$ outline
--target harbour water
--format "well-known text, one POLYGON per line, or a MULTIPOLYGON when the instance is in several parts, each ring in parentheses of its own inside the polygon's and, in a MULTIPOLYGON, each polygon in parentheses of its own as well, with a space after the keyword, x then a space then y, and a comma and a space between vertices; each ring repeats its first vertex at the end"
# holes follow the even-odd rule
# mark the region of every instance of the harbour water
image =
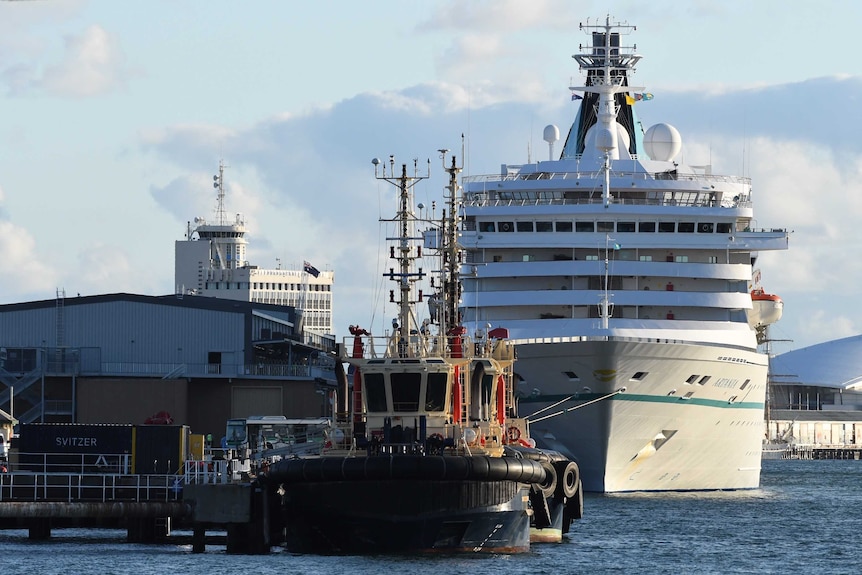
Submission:
POLYGON ((209 545, 205 554, 193 554, 190 545, 145 545, 124 543, 125 530, 55 530, 50 541, 30 542, 24 530, 0 531, 0 562, 5 573, 143 575, 173 573, 208 575, 215 573, 237 573, 309 575, 343 573, 375 575, 382 573, 421 575, 446 573, 552 575, 575 573, 858 573, 862 562, 854 545, 862 529, 862 461, 805 461, 777 460, 763 462, 761 489, 739 492, 638 494, 586 497, 584 518, 574 524, 574 530, 563 544, 535 545, 530 553, 520 555, 468 556, 387 556, 355 557, 295 555, 282 551, 266 556, 228 556, 223 546, 209 545))

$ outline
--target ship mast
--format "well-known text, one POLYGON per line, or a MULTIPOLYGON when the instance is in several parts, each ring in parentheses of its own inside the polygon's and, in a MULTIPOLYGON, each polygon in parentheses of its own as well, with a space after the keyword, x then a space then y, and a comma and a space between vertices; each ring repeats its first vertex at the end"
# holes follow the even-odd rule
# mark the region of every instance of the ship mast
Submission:
MULTIPOLYGON (((613 22, 607 17, 604 24, 580 24, 580 29, 592 33, 593 41, 589 52, 573 55, 582 70, 587 70, 588 85, 569 89, 597 94, 599 98, 597 106, 594 144, 602 154, 603 162, 602 168, 604 176, 602 195, 604 207, 608 208, 610 204, 610 175, 611 161, 619 158, 619 150, 617 116, 619 111, 615 98, 615 94, 644 89, 626 86, 627 73, 634 70, 635 66, 641 57, 635 53, 636 47, 620 47, 620 33, 634 31, 637 27, 613 22)), ((580 44, 579 49, 583 51, 584 47, 580 44)))
POLYGON ((446 161, 446 154, 448 150, 440 149, 444 169, 449 175, 449 182, 446 187, 448 214, 443 213, 443 270, 442 287, 444 300, 443 315, 441 319, 441 333, 447 333, 452 328, 460 325, 459 307, 461 299, 461 285, 459 277, 460 260, 461 252, 458 242, 458 194, 460 187, 457 181, 458 175, 463 170, 463 165, 457 165, 455 156, 451 156, 451 163, 447 168, 446 161))
MULTIPOLYGON (((413 271, 413 262, 422 257, 421 247, 414 248, 412 244, 421 239, 415 235, 415 217, 412 204, 410 190, 421 181, 430 178, 430 160, 428 160, 428 173, 423 176, 418 175, 418 160, 414 159, 414 176, 407 176, 407 164, 401 164, 401 176, 395 176, 395 163, 394 156, 390 156, 390 166, 388 174, 384 163, 381 174, 378 173, 378 166, 382 163, 376 157, 372 162, 375 167, 375 178, 390 183, 399 190, 399 211, 394 221, 397 223, 399 235, 395 237, 385 238, 389 241, 394 241, 398 245, 390 247, 390 258, 397 260, 398 268, 392 267, 382 275, 399 284, 398 317, 393 320, 393 336, 401 335, 402 340, 412 333, 418 333, 419 328, 414 311, 414 304, 422 300, 422 293, 419 289, 417 300, 411 298, 414 283, 424 278, 425 274, 420 266, 417 271, 413 271)), ((390 301, 395 302, 394 289, 390 294, 390 301)))

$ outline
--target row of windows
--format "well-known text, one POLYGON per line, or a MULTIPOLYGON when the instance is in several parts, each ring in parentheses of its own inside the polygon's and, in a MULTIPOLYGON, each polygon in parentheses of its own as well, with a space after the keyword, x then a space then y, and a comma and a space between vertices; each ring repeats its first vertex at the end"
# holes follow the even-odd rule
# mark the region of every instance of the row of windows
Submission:
MULTIPOLYGON (((267 282, 251 282, 252 288, 254 290, 289 291, 300 291, 302 288, 302 284, 267 282)), ((248 289, 250 282, 205 282, 205 289, 248 289)), ((308 291, 319 292, 330 292, 332 286, 327 284, 308 284, 308 291)))
MULTIPOLYGON (((689 255, 667 255, 664 260, 668 262, 685 263, 689 263, 689 255)), ((614 259, 622 261, 634 261, 634 250, 619 250, 619 256, 614 259)), ((588 254, 582 258, 586 261, 598 261, 603 258, 595 254, 588 254)), ((653 262, 653 255, 637 255, 638 261, 645 262, 653 262)), ((527 254, 522 256, 515 256, 521 258, 520 261, 528 262, 537 260, 534 255, 527 254)), ((706 256, 706 263, 718 263, 718 256, 711 256, 706 256)), ((555 256, 553 261, 572 260, 573 258, 569 256, 555 256)), ((506 261, 502 255, 493 255, 493 262, 501 262, 506 261)))
POLYGON ((484 221, 479 223, 479 232, 552 232, 617 233, 713 233, 726 234, 732 232, 732 223, 724 222, 658 221, 573 221, 504 221, 492 222, 484 221))

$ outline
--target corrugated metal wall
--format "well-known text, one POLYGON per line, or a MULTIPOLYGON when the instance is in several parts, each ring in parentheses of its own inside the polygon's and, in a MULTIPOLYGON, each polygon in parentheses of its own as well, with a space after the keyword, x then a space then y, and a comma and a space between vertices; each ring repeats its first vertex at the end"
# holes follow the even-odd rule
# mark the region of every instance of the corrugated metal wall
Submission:
MULTIPOLYGON (((221 352, 225 363, 242 363, 246 333, 246 314, 192 308, 137 301, 108 301, 70 305, 68 301, 63 309, 63 344, 69 347, 100 348, 102 363, 172 363, 207 364, 209 352, 221 352)), ((0 312, 0 347, 53 347, 57 345, 57 309, 51 307, 0 312)))

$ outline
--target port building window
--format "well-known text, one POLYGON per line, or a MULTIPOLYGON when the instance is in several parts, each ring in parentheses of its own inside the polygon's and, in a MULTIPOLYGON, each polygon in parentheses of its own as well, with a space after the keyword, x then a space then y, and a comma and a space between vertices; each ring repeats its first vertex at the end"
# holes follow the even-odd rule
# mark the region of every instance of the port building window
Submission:
POLYGON ((497 222, 497 229, 501 232, 514 232, 515 228, 513 222, 507 222, 497 222))
POLYGON ((698 382, 699 385, 704 385, 710 380, 711 376, 710 376, 706 375, 708 376, 703 376, 698 382))
POLYGON ((614 222, 610 221, 598 221, 597 224, 597 232, 614 232, 614 222))
POLYGON ((689 261, 687 255, 676 255, 675 258, 675 262, 680 263, 686 263, 689 261))
POLYGON ((703 222, 698 224, 698 233, 713 233, 714 229, 714 223, 709 223, 703 222))
POLYGON ((687 384, 692 384, 696 382, 699 377, 699 375, 691 375, 686 381, 687 384))
POLYGON ((553 222, 549 221, 536 221, 536 232, 553 232, 553 222))
POLYGON ((591 255, 587 255, 585 258, 586 261, 598 261, 598 255, 593 255, 595 254, 591 255))
POLYGON ((595 223, 592 221, 584 222, 586 221, 578 221, 575 225, 575 232, 582 232, 591 233, 595 231, 595 223))
POLYGON ((631 380, 637 381, 641 381, 645 379, 648 374, 648 372, 643 372, 639 371, 634 374, 631 378, 631 380))
POLYGON ((631 221, 631 222, 625 221, 627 222, 617 222, 617 232, 624 233, 635 232, 635 222, 631 221))
POLYGON ((679 233, 694 233, 695 227, 694 222, 679 222, 677 229, 679 233))
POLYGON ((653 259, 651 255, 640 255, 639 257, 639 261, 645 262, 649 262, 653 261, 653 259))
POLYGON ((656 222, 638 222, 638 231, 641 233, 654 233, 656 230, 656 222))
POLYGON ((573 228, 573 225, 571 221, 557 221, 555 224, 556 232, 572 232, 573 228))
POLYGON ((716 224, 716 232, 722 234, 726 234, 731 233, 732 229, 732 225, 729 223, 722 223, 720 222, 716 224))
POLYGON ((708 263, 714 263, 712 264, 718 263, 718 257, 716 256, 708 256, 708 263))
POLYGON ((659 222, 658 229, 659 233, 673 233, 675 230, 676 222, 659 222))
POLYGON ((516 228, 518 232, 534 232, 534 225, 532 221, 520 221, 516 223, 516 228))
POLYGON ((482 232, 494 232, 495 230, 495 226, 494 222, 480 222, 479 225, 479 231, 482 232))

